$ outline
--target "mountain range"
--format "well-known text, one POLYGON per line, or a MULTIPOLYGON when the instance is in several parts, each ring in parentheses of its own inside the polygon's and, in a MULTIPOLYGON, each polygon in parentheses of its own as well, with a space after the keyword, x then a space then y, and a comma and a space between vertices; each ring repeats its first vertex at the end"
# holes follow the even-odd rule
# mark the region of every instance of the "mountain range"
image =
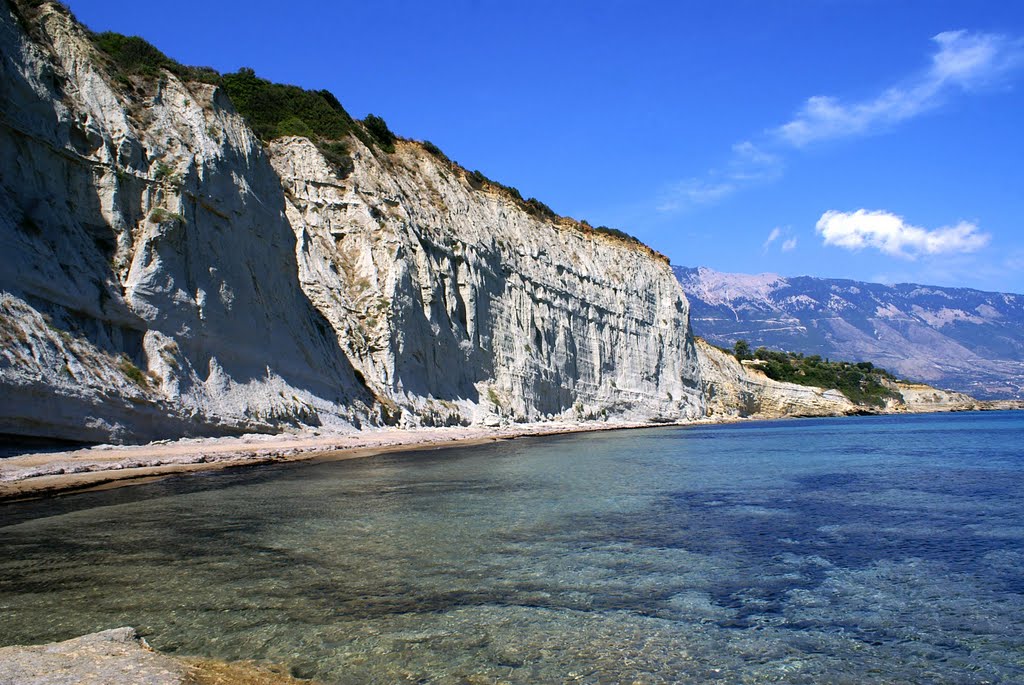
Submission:
POLYGON ((694 333, 717 345, 732 347, 737 339, 746 339, 752 348, 764 347, 853 361, 870 361, 908 379, 952 389, 986 399, 1020 399, 1024 390, 1024 295, 912 284, 887 285, 849 280, 808 277, 784 277, 769 273, 754 275, 723 273, 704 267, 694 268, 675 266, 674 271, 689 300, 694 333))

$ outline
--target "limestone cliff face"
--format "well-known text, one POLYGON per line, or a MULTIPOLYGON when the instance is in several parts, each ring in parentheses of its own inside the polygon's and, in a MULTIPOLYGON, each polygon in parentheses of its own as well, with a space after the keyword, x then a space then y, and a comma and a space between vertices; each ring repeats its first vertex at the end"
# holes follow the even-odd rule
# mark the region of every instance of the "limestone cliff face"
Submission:
POLYGON ((925 384, 901 382, 894 382, 891 387, 900 395, 897 399, 887 402, 887 410, 894 413, 905 412, 919 413, 949 411, 960 411, 998 408, 998 403, 982 402, 965 394, 953 391, 941 390, 925 384))
POLYGON ((699 338, 696 342, 707 415, 711 417, 732 418, 777 418, 789 416, 837 416, 867 413, 894 413, 973 410, 986 407, 965 394, 940 390, 926 385, 897 382, 888 382, 889 387, 898 395, 887 400, 884 407, 867 407, 855 404, 839 391, 782 382, 771 379, 755 367, 742 364, 733 356, 699 338))
POLYGON ((786 416, 838 416, 858 413, 858 407, 837 390, 828 390, 772 380, 759 371, 742 365, 735 357, 709 344, 701 339, 696 339, 704 393, 706 397, 706 409, 708 417, 735 418, 755 417, 760 418, 776 418, 786 416))
POLYGON ((372 152, 354 140, 356 170, 341 181, 308 140, 288 137, 271 145, 271 157, 287 195, 287 216, 296 234, 300 279, 313 304, 331 321, 349 356, 375 395, 392 399, 412 422, 414 416, 442 422, 480 420, 490 416, 532 421, 551 417, 674 420, 694 415, 700 410, 696 360, 687 322, 687 304, 668 266, 631 246, 534 218, 500 195, 472 189, 461 174, 412 143, 400 143, 394 155, 372 152))
POLYGON ((401 143, 393 156, 369 150, 353 139, 355 171, 341 180, 312 144, 301 138, 282 139, 266 150, 217 88, 179 80, 167 71, 148 88, 111 80, 83 29, 53 5, 43 6, 31 38, 5 0, 0 5, 0 276, 0 431, 92 440, 139 440, 182 435, 275 430, 299 425, 341 427, 391 422, 436 424, 588 417, 673 420, 704 414, 686 301, 668 266, 634 247, 532 217, 504 196, 471 189, 461 173, 410 143, 401 143))
POLYGON ((185 84, 165 73, 151 95, 112 87, 81 27, 59 10, 46 6, 38 20, 39 38, 30 40, 5 4, 0 15, 0 109, 0 231, 5 247, 0 270, 4 340, 0 381, 3 385, 0 430, 89 439, 136 439, 182 434, 271 429, 287 423, 351 422, 371 413, 371 401, 327 324, 297 283, 294 234, 285 216, 281 185, 258 141, 218 91, 201 84, 185 84))

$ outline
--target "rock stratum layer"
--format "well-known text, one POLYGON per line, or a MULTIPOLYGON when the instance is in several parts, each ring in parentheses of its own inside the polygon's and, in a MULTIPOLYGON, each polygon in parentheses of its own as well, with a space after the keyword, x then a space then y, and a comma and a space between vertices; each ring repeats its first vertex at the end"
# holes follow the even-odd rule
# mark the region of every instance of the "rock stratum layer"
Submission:
POLYGON ((44 4, 27 24, 6 0, 0 6, 0 231, 5 248, 0 259, 0 432, 97 441, 139 441, 166 437, 278 431, 299 426, 435 425, 588 418, 672 421, 705 415, 697 355, 688 324, 688 305, 668 265, 637 246, 534 216, 501 193, 474 188, 462 170, 403 140, 392 155, 349 139, 354 169, 343 178, 306 138, 292 137, 263 146, 218 87, 183 81, 165 70, 150 90, 111 76, 84 29, 56 5, 44 4))

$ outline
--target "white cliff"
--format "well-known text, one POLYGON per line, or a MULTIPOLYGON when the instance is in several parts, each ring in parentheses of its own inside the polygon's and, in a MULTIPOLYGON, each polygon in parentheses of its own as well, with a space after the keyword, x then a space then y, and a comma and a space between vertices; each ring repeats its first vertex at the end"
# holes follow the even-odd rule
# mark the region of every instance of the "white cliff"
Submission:
POLYGON ((490 415, 519 421, 559 417, 676 420, 697 415, 700 406, 695 355, 688 328, 686 303, 667 264, 632 245, 583 233, 573 226, 535 218, 500 193, 471 189, 461 170, 445 164, 415 144, 401 142, 392 156, 372 151, 353 139, 355 171, 341 181, 308 139, 286 138, 271 144, 272 163, 280 175, 287 198, 287 216, 296 233, 300 281, 311 300, 332 324, 351 361, 377 396, 390 398, 404 411, 406 420, 475 421, 490 415))
POLYGON ((137 441, 172 436, 277 430, 303 426, 343 428, 399 422, 404 425, 591 418, 668 421, 703 415, 697 357, 688 325, 688 305, 667 264, 633 245, 580 231, 570 223, 537 219, 502 193, 472 189, 462 172, 407 142, 390 156, 351 140, 355 170, 342 180, 308 140, 288 137, 265 149, 218 88, 162 73, 151 89, 113 80, 82 27, 58 7, 45 3, 27 28, 6 1, 0 7, 0 237, 5 245, 0 264, 0 432, 89 440, 137 441))
POLYGON ((886 410, 892 413, 908 412, 913 413, 923 413, 949 411, 960 411, 980 409, 1000 408, 1000 403, 990 402, 980 402, 974 398, 962 393, 948 390, 941 390, 925 384, 898 381, 892 383, 890 387, 899 395, 898 399, 887 401, 886 410))
POLYGON ((165 73, 151 96, 112 87, 84 30, 64 13, 47 4, 36 22, 39 38, 30 40, 6 7, 0 15, 2 79, 0 83, 0 171, 5 182, 0 197, 0 231, 6 247, 0 271, 6 339, 0 369, 2 396, 0 430, 87 439, 139 439, 181 434, 274 429, 289 422, 349 424, 370 412, 370 400, 330 330, 297 283, 293 233, 285 217, 282 188, 258 141, 220 93, 204 84, 185 84, 165 73))

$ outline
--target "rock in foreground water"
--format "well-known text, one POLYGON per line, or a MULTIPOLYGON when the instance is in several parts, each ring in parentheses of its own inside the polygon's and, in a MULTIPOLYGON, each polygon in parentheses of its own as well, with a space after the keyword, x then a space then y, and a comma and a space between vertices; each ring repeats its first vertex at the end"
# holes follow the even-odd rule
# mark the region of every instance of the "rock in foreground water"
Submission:
POLYGON ((229 663, 210 659, 171 657, 152 650, 133 628, 123 627, 87 635, 61 642, 30 646, 13 646, 0 648, 0 685, 292 685, 301 682, 305 685, 317 685, 309 680, 299 681, 272 667, 248 662, 229 663))
POLYGON ((120 683, 133 683, 139 685, 178 685, 189 682, 189 668, 179 661, 151 650, 132 628, 118 628, 76 638, 62 642, 33 646, 16 646, 0 648, 0 685, 102 685, 120 683))

